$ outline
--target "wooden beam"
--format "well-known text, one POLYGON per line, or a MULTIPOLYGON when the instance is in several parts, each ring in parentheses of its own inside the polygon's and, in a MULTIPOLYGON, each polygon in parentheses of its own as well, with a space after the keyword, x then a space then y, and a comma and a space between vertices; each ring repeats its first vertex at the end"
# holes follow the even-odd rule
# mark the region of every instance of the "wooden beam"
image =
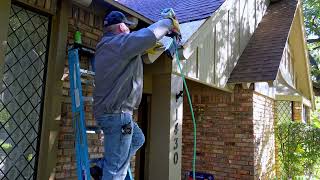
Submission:
POLYGON ((275 87, 276 85, 276 80, 272 81, 269 81, 267 82, 270 88, 271 87, 275 87))
POLYGON ((305 105, 311 108, 312 108, 312 102, 308 99, 303 96, 299 95, 276 95, 276 100, 283 101, 289 101, 300 102, 305 105))
POLYGON ((13 0, 11 1, 18 5, 23 5, 23 6, 36 11, 37 12, 47 15, 51 16, 56 14, 55 9, 56 8, 52 8, 53 6, 50 7, 50 9, 46 9, 43 5, 43 7, 40 7, 34 4, 28 3, 22 0, 13 0))
POLYGON ((52 24, 51 29, 48 59, 47 68, 47 78, 46 82, 44 102, 44 106, 41 135, 40 146, 39 160, 38 167, 37 179, 54 179, 54 174, 52 174, 56 165, 57 153, 58 134, 60 126, 61 106, 61 95, 62 83, 61 78, 63 74, 64 67, 66 56, 66 49, 68 30, 68 16, 71 9, 71 1, 60 1, 59 8, 57 15, 52 17, 52 24))
POLYGON ((183 98, 176 99, 176 94, 183 90, 183 83, 180 76, 170 74, 161 74, 153 76, 152 101, 151 113, 150 142, 149 171, 149 179, 156 180, 160 180, 164 179, 171 180, 176 180, 181 179, 182 146, 182 129, 183 107, 183 98))
POLYGON ((1 0, 0 3, 0 20, 1 24, 0 33, 0 77, 2 80, 3 74, 3 66, 4 68, 6 50, 8 46, 7 45, 7 41, 9 24, 9 20, 11 4, 11 0, 1 0))
POLYGON ((231 90, 232 92, 234 90, 235 86, 235 84, 233 84, 229 83, 228 85, 227 83, 227 88, 231 90))
POLYGON ((243 89, 250 89, 250 87, 252 83, 243 83, 241 84, 243 89))

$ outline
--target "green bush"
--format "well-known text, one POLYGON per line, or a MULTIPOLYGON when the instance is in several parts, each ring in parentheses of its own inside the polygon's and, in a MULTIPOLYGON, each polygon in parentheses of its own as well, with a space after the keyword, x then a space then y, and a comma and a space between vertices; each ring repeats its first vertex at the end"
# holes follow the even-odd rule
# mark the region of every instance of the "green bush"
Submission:
POLYGON ((318 175, 320 158, 320 129, 314 126, 309 125, 297 122, 293 122, 288 120, 288 121, 279 122, 275 128, 278 147, 280 164, 281 179, 296 179, 300 176, 316 177, 318 175))

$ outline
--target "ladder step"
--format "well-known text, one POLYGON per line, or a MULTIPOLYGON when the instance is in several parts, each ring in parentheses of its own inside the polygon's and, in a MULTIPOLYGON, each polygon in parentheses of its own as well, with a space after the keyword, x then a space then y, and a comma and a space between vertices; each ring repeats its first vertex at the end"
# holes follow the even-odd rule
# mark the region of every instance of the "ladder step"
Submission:
POLYGON ((82 79, 81 78, 81 83, 85 84, 86 85, 93 85, 94 87, 95 83, 94 85, 94 80, 82 79))
POLYGON ((95 72, 83 69, 80 69, 80 74, 82 75, 89 76, 93 77, 91 76, 95 76, 95 72))
POLYGON ((83 96, 83 101, 88 102, 94 103, 92 102, 94 101, 92 96, 83 96))
POLYGON ((82 44, 75 43, 72 45, 70 46, 76 49, 77 48, 79 49, 79 53, 84 55, 93 56, 94 56, 95 52, 95 50, 89 47, 82 44))
POLYGON ((86 132, 92 134, 102 134, 103 132, 101 128, 96 126, 87 126, 86 128, 86 132))
MULTIPOLYGON (((88 102, 92 104, 93 102, 93 97, 92 96, 88 96, 87 98, 87 96, 83 96, 83 100, 84 102, 88 102)), ((62 101, 63 99, 63 102, 68 103, 72 103, 72 101, 71 97, 63 97, 62 101)))

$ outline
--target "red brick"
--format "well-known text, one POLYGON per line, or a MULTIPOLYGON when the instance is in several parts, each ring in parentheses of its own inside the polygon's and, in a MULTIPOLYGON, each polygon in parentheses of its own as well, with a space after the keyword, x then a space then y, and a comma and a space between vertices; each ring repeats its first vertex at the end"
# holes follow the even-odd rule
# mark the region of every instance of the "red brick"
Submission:
MULTIPOLYGON (((253 89, 245 90, 238 86, 236 86, 233 94, 225 93, 221 91, 195 83, 189 82, 189 88, 193 95, 193 100, 195 104, 205 104, 205 121, 201 121, 201 125, 198 125, 198 141, 198 153, 200 154, 199 161, 196 168, 206 172, 212 172, 214 169, 214 174, 217 179, 254 179, 254 171, 257 164, 253 162, 255 157, 260 153, 255 151, 256 144, 254 144, 256 135, 263 133, 255 131, 261 126, 261 120, 268 122, 265 128, 272 128, 274 101, 255 94, 253 89), (259 119, 255 119, 254 115, 258 111, 259 115, 259 119), (268 110, 269 114, 262 112, 264 110, 268 110), (210 97, 208 102, 207 97, 210 97)), ((183 130, 183 162, 182 167, 183 171, 189 171, 190 167, 192 151, 192 143, 188 143, 192 140, 192 123, 189 110, 185 107, 184 111, 183 130)), ((185 98, 184 105, 187 106, 185 98)))

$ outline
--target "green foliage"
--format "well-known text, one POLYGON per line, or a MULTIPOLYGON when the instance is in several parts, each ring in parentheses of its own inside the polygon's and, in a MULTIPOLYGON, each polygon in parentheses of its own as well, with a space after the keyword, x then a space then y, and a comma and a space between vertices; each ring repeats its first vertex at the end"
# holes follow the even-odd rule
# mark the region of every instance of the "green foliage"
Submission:
POLYGON ((320 88, 320 0, 303 0, 303 9, 304 13, 306 30, 308 42, 308 46, 310 53, 311 69, 312 79, 316 86, 320 88))
POLYGON ((311 112, 311 119, 312 125, 318 128, 320 128, 320 97, 315 97, 315 106, 316 106, 314 111, 311 112))
POLYGON ((315 177, 318 176, 317 171, 319 171, 320 155, 320 129, 314 126, 313 126, 288 120, 287 121, 279 122, 275 129, 278 147, 281 170, 281 179, 295 179, 301 176, 315 177))
POLYGON ((312 176, 318 167, 317 166, 317 165, 320 161, 320 129, 310 126, 306 126, 304 129, 304 136, 302 157, 303 159, 303 165, 305 170, 305 174, 309 176, 312 176))
POLYGON ((299 123, 294 123, 290 121, 285 121, 280 123, 279 123, 276 128, 276 137, 278 141, 279 153, 279 157, 281 164, 281 166, 282 178, 286 177, 291 178, 302 174, 303 172, 301 157, 302 158, 301 152, 302 150, 302 142, 300 141, 303 141, 301 124, 299 123))
POLYGON ((1 148, 7 152, 11 150, 12 149, 12 145, 9 143, 3 143, 3 140, 0 140, 1 148))
POLYGON ((320 0, 304 0, 303 3, 303 8, 304 12, 305 20, 306 31, 308 35, 312 35, 320 37, 320 18, 319 20, 320 14, 320 0))
POLYGON ((28 154, 27 159, 29 162, 33 159, 33 154, 28 154))
MULTIPOLYGON (((0 121, 1 125, 4 125, 5 123, 5 127, 8 128, 9 127, 8 122, 6 125, 6 122, 10 119, 10 115, 8 111, 4 108, 0 111, 0 121)), ((0 105, 0 110, 2 108, 0 105)))

